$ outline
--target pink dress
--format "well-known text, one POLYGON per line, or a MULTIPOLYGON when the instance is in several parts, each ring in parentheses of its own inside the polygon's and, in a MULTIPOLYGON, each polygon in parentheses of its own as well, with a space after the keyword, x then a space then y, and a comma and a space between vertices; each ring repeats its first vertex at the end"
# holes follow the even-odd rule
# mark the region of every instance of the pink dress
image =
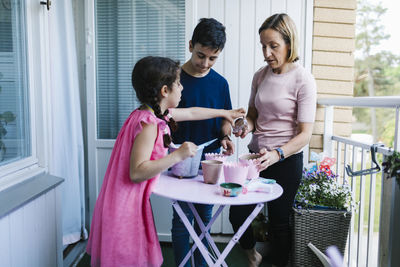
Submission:
POLYGON ((163 136, 165 128, 169 129, 165 122, 149 111, 137 109, 131 113, 121 129, 115 143, 101 189, 94 210, 87 249, 88 254, 91 254, 91 266, 113 266, 124 267, 128 266, 143 267, 161 266, 163 260, 154 222, 150 200, 152 190, 159 175, 140 183, 133 183, 130 179, 129 170, 131 149, 136 135, 142 131, 141 122, 158 125, 158 134, 150 160, 154 160, 165 157, 167 150, 163 145, 163 136))

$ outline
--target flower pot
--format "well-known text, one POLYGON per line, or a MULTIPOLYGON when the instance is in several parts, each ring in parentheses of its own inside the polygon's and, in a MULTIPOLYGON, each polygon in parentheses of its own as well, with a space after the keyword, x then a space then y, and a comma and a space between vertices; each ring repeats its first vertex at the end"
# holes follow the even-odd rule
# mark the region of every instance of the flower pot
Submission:
POLYGON ((249 166, 248 172, 247 179, 251 180, 259 177, 259 173, 258 168, 259 164, 257 161, 257 157, 258 159, 259 155, 254 153, 248 153, 250 154, 245 154, 239 157, 239 162, 249 166))
MULTIPOLYGON (((171 167, 171 170, 172 174, 180 178, 187 178, 194 177, 198 175, 201 158, 203 150, 203 148, 197 150, 197 152, 194 157, 189 157, 182 161, 177 163, 171 167)), ((177 149, 174 148, 170 148, 171 153, 177 149)), ((178 147, 181 145, 177 145, 178 147)))
POLYGON ((236 183, 242 185, 246 182, 247 178, 248 170, 249 166, 245 165, 241 163, 231 162, 225 162, 223 166, 223 170, 226 184, 227 183, 236 183))
POLYGON ((222 161, 214 160, 203 160, 201 162, 203 174, 204 182, 208 184, 214 184, 218 183, 222 175, 223 163, 222 161))
POLYGON ((292 266, 323 266, 321 262, 308 246, 309 241, 321 251, 325 251, 329 246, 333 245, 337 246, 342 255, 344 254, 348 235, 352 212, 333 210, 325 210, 301 209, 293 208, 293 237, 292 266))

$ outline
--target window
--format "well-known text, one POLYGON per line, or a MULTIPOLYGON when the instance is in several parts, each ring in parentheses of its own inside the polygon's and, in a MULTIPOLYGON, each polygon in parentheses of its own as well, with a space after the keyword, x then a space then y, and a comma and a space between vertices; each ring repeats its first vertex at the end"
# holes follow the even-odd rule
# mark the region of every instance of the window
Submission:
POLYGON ((0 5, 0 166, 31 156, 31 139, 30 132, 29 99, 28 76, 25 21, 25 1, 0 0, 0 5))
POLYGON ((97 138, 102 139, 115 139, 123 123, 128 116, 139 104, 131 84, 131 74, 134 64, 141 58, 148 55, 169 57, 183 63, 185 55, 185 0, 179 0, 117 1, 99 0, 95 3, 96 27, 96 48, 97 120, 97 138))

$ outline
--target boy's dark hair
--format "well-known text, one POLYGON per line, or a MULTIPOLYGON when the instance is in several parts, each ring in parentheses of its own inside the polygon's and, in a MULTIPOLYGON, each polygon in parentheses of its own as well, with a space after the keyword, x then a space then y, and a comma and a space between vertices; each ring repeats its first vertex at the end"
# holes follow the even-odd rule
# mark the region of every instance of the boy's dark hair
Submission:
POLYGON ((223 50, 226 40, 225 26, 216 20, 212 18, 202 18, 195 28, 192 37, 191 41, 193 46, 197 43, 201 44, 203 46, 210 47, 217 50, 223 50))
MULTIPOLYGON (((159 103, 161 99, 160 89, 165 85, 170 89, 171 89, 179 74, 180 68, 179 62, 165 57, 155 57, 149 56, 141 59, 136 63, 132 72, 132 84, 137 97, 142 104, 146 104, 153 108, 155 116, 166 121, 165 116, 168 116, 168 108, 162 115, 159 103)), ((175 121, 170 117, 168 123, 172 131, 176 130, 177 126, 175 121)), ((169 140, 165 140, 168 137, 164 136, 164 144, 167 147, 171 141, 170 137, 168 134, 169 140)))

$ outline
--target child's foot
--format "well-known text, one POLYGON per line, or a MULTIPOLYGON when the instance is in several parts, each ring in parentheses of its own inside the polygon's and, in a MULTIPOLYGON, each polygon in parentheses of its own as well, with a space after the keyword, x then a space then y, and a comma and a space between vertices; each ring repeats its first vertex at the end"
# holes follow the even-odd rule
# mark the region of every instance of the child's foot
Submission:
POLYGON ((262 259, 262 255, 260 253, 256 252, 258 251, 255 248, 246 250, 245 251, 248 258, 249 267, 258 267, 261 263, 262 259))

